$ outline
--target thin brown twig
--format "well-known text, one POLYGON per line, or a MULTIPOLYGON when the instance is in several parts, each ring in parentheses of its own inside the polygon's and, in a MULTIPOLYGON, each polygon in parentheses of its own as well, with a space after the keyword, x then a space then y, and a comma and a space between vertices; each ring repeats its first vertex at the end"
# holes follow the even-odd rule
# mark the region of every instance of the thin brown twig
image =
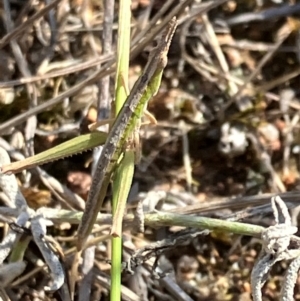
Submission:
POLYGON ((265 54, 258 64, 256 68, 251 74, 245 81, 243 85, 239 88, 238 92, 223 106, 219 113, 219 118, 220 116, 222 120, 227 107, 228 108, 234 103, 238 104, 238 101, 239 97, 250 82, 256 77, 263 67, 273 56, 284 41, 290 34, 292 32, 292 28, 287 24, 286 24, 280 29, 282 30, 282 34, 278 37, 278 40, 271 51, 265 54))
POLYGON ((46 74, 27 77, 21 78, 20 79, 3 82, 0 82, 0 88, 6 88, 24 84, 33 83, 38 81, 47 80, 53 78, 67 75, 78 72, 83 71, 90 68, 98 66, 100 63, 107 62, 112 59, 113 59, 113 55, 104 55, 102 56, 78 63, 68 67, 62 68, 56 71, 50 72, 46 74))
POLYGON ((37 20, 42 17, 49 11, 55 7, 62 0, 53 0, 53 2, 47 5, 42 9, 38 11, 38 12, 16 28, 3 37, 0 41, 0 49, 1 49, 6 45, 13 39, 16 38, 26 30, 27 30, 30 25, 31 25, 37 20))

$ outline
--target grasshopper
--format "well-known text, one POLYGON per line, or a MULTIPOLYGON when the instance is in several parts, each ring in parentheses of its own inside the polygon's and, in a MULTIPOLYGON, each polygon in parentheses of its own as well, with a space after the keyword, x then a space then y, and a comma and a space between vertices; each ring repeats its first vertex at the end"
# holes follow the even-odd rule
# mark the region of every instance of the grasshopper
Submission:
POLYGON ((167 25, 159 38, 157 46, 151 50, 147 63, 140 77, 134 85, 123 106, 115 119, 108 135, 100 132, 95 132, 77 137, 42 153, 2 167, 2 172, 7 173, 11 172, 15 173, 27 168, 42 164, 90 149, 104 143, 102 151, 96 167, 86 205, 78 231, 78 236, 77 249, 81 250, 95 223, 97 215, 100 210, 109 184, 114 171, 117 167, 131 139, 132 134, 136 131, 139 126, 148 102, 157 92, 159 88, 163 71, 167 63, 167 56, 170 44, 176 28, 177 24, 176 18, 173 18, 167 25))

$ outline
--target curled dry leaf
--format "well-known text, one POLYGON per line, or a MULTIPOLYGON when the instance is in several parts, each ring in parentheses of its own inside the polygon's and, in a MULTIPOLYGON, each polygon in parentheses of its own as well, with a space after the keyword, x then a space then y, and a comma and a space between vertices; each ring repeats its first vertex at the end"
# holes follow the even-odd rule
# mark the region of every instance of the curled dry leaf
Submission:
POLYGON ((78 172, 69 172, 68 175, 67 179, 68 181, 68 186, 77 194, 85 198, 86 197, 91 185, 92 180, 91 175, 86 173, 77 171, 78 172))
POLYGON ((47 190, 39 190, 29 187, 27 188, 23 187, 22 186, 21 191, 25 198, 27 202, 29 207, 33 209, 37 209, 41 207, 45 207, 50 204, 51 200, 51 193, 47 190))

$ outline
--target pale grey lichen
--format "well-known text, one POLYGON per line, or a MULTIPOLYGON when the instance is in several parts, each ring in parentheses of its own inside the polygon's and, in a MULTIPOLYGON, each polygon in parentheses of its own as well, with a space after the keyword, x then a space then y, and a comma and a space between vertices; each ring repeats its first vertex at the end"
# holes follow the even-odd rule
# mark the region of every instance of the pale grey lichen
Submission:
POLYGON ((21 275, 24 271, 26 267, 26 263, 23 261, 19 261, 21 262, 15 262, 7 264, 2 265, 0 269, 0 287, 4 288, 9 284, 17 277, 21 275))
MULTIPOLYGON (((12 230, 9 230, 8 233, 3 240, 0 245, 0 264, 4 263, 3 262, 7 257, 11 251, 16 242, 20 235, 21 234, 19 234, 12 230)), ((26 222, 28 221, 29 217, 28 213, 25 211, 23 211, 19 216, 16 221, 16 224, 21 227, 25 226, 26 222)))
MULTIPOLYGON (((20 192, 18 184, 15 175, 11 174, 11 175, 4 174, 0 172, 0 186, 3 191, 9 198, 13 205, 18 208, 21 208, 27 205, 26 201, 22 193, 20 192)), ((8 164, 11 162, 8 154, 4 149, 0 147, 0 167, 4 165, 8 164)))
POLYGON ((263 246, 262 253, 255 265, 252 271, 251 278, 251 284, 253 300, 256 301, 262 301, 262 296, 261 289, 266 281, 267 274, 271 268, 276 262, 284 260, 292 260, 286 272, 282 287, 280 301, 293 301, 294 287, 297 279, 298 271, 300 267, 300 249, 289 249, 291 239, 293 234, 297 233, 297 227, 292 226, 291 218, 286 205, 280 197, 277 196, 272 199, 272 207, 275 219, 276 225, 266 228, 262 233, 261 237, 263 241, 262 246, 263 246))
POLYGON ((52 275, 53 283, 51 287, 45 287, 45 290, 50 291, 54 291, 59 289, 63 285, 64 281, 64 272, 61 264, 58 257, 51 249, 48 244, 45 240, 46 230, 46 221, 42 215, 38 215, 33 217, 31 223, 31 227, 32 233, 34 240, 41 252, 50 270, 52 275))
MULTIPOLYGON (((0 173, 0 186, 4 193, 9 197, 12 207, 16 207, 20 213, 16 221, 16 224, 21 227, 25 226, 27 221, 31 218, 31 230, 33 238, 40 250, 51 272, 53 280, 53 284, 49 287, 45 287, 45 290, 52 291, 58 290, 64 284, 64 272, 58 257, 54 253, 49 246, 45 239, 46 231, 46 224, 47 222, 39 212, 39 211, 36 212, 29 208, 24 197, 19 189, 15 175, 8 175, 0 173)), ((0 245, 0 264, 2 264, 14 246, 20 234, 12 230, 10 230, 0 245)), ((0 266, 0 278, 3 273, 4 283, 9 283, 10 279, 17 273, 21 274, 24 269, 22 270, 24 264, 18 263, 11 266, 14 270, 15 274, 9 274, 5 279, 5 272, 8 266, 0 266)), ((10 159, 6 151, 0 147, 0 167, 5 164, 10 164, 10 159)))

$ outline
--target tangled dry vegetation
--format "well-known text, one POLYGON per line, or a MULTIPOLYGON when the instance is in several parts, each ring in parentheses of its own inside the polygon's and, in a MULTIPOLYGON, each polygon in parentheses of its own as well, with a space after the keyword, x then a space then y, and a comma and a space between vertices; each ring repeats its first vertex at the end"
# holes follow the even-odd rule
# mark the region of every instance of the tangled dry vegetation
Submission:
MULTIPOLYGON (((300 5, 297 1, 239 0, 191 1, 144 1, 134 0, 132 4, 132 58, 130 68, 130 86, 134 83, 144 65, 156 35, 155 30, 176 15, 180 21, 169 54, 169 60, 159 92, 151 101, 148 108, 158 121, 157 126, 142 126, 143 157, 135 172, 135 177, 128 202, 128 213, 135 211, 138 201, 142 201, 145 211, 156 210, 242 221, 266 227, 274 223, 269 200, 271 195, 279 194, 291 210, 292 224, 296 227, 298 219, 300 152, 299 119, 300 97, 300 5), (158 22, 150 24, 155 17, 158 22)), ((106 70, 102 67, 114 63, 116 55, 118 16, 118 1, 111 7, 113 1, 65 0, 41 1, 3 0, 0 4, 0 146, 8 152, 12 160, 18 160, 43 151, 88 131, 88 125, 97 120, 97 111, 102 118, 108 118, 114 90, 114 67, 106 70), (112 26, 112 40, 107 30, 109 22, 112 26), (109 90, 106 83, 109 74, 110 79, 109 90)), ((124 231, 124 262, 136 251, 147 246, 157 247, 153 253, 161 272, 168 277, 155 277, 152 268, 154 260, 137 267, 133 275, 124 272, 122 276, 122 299, 127 300, 251 300, 250 274, 262 246, 255 238, 217 232, 198 232, 180 227, 145 228, 144 234, 129 226, 124 231), (158 247, 161 240, 164 247, 158 247)), ((66 274, 65 287, 51 294, 43 289, 52 281, 47 268, 43 262, 36 242, 30 241, 24 256, 28 266, 16 267, 24 271, 17 279, 0 283, 0 295, 3 300, 71 300, 66 290, 77 300, 109 300, 110 253, 109 224, 98 226, 95 230, 96 242, 82 254, 82 260, 74 264, 76 226, 71 221, 53 218, 54 224, 48 225, 47 232, 60 252, 60 261, 66 274)), ((91 182, 92 150, 18 174, 19 187, 29 207, 35 210, 46 207, 58 209, 83 210, 91 182)), ((284 260, 273 267, 268 281, 262 289, 264 300, 278 300, 283 276, 288 264, 284 260)), ((22 231, 23 240, 29 239, 24 229, 10 229, 7 225, 14 220, 1 214, 1 236, 5 237, 8 231, 22 231)), ((14 207, 6 193, 1 193, 1 206, 14 207)), ((110 192, 102 212, 110 213, 110 192)), ((300 300, 300 288, 296 285, 294 295, 295 300, 300 300)), ((1 270, 0 279, 5 279, 8 270, 1 270)))

